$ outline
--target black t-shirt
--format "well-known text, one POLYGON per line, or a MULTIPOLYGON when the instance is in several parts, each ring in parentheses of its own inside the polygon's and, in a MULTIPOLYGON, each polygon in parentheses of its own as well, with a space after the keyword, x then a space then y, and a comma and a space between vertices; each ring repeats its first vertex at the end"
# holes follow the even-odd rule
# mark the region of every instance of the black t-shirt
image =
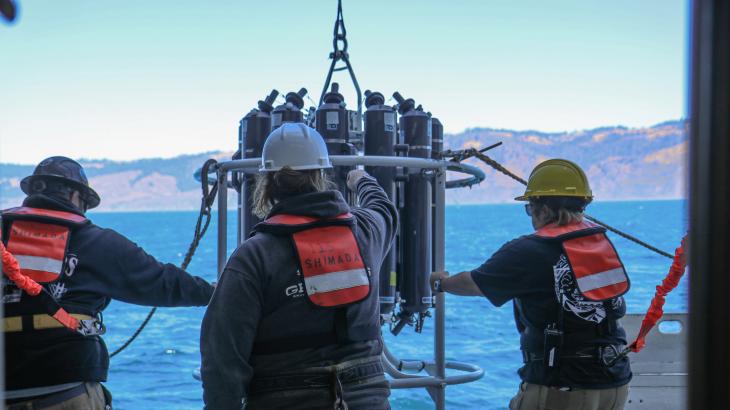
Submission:
MULTIPOLYGON (((521 336, 521 350, 542 355, 544 347, 544 330, 547 325, 558 322, 561 305, 564 336, 563 352, 590 350, 592 346, 613 345, 626 345, 626 333, 615 321, 626 314, 626 306, 622 297, 602 302, 586 300, 577 288, 559 240, 528 235, 520 237, 505 244, 481 266, 470 273, 484 295, 496 306, 501 306, 510 300, 514 301, 515 321, 521 336)), ((624 385, 630 381, 631 373, 628 358, 623 358, 611 367, 605 366, 596 359, 562 359, 557 369, 547 369, 541 361, 529 361, 518 372, 524 382, 553 386, 597 389, 624 385)))

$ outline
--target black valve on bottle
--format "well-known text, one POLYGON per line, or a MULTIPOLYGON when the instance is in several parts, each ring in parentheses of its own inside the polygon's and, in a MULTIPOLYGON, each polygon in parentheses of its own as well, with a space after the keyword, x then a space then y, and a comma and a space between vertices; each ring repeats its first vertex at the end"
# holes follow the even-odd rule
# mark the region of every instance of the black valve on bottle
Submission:
POLYGON ((302 88, 297 92, 289 92, 285 97, 285 103, 274 108, 271 115, 272 119, 272 130, 277 129, 283 122, 296 122, 300 123, 304 121, 303 118, 302 108, 304 107, 304 102, 303 97, 306 96, 307 92, 306 88, 302 88))

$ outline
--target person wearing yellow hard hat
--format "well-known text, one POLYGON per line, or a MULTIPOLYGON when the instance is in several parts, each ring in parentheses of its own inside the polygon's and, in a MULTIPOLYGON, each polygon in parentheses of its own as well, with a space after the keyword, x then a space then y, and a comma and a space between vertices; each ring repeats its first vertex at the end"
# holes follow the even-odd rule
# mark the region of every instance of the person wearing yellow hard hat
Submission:
POLYGON ((617 320, 626 314, 626 306, 622 295, 629 290, 629 281, 624 267, 615 249, 605 234, 605 229, 584 219, 583 211, 594 198, 587 177, 577 164, 563 159, 550 159, 537 165, 531 173, 525 192, 514 199, 527 202, 524 207, 536 231, 507 242, 480 267, 451 276, 446 272, 435 272, 430 276, 433 291, 465 296, 484 296, 498 308, 512 299, 524 365, 517 371, 522 381, 516 395, 509 403, 510 410, 555 409, 610 410, 624 408, 628 395, 628 384, 632 376, 628 358, 618 355, 627 344, 626 333, 617 320))

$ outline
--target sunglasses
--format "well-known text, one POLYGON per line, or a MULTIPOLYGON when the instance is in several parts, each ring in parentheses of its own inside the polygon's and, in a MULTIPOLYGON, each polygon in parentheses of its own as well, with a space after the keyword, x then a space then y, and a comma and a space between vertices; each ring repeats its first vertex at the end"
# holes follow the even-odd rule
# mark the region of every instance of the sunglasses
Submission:
POLYGON ((525 207, 525 211, 527 215, 528 216, 532 216, 532 204, 528 203, 524 205, 525 207))

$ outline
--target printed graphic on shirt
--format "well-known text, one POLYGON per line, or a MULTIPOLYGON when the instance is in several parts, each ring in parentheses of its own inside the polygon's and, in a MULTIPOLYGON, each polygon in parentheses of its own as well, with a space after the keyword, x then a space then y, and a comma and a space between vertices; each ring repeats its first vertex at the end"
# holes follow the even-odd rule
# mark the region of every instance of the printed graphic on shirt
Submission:
POLYGON ((305 295, 304 285, 302 283, 298 283, 300 284, 290 286, 285 289, 285 294, 287 297, 296 298, 300 297, 305 295))
MULTIPOLYGON (((555 283, 554 287, 557 298, 565 310, 571 312, 580 318, 584 320, 597 323, 601 323, 606 316, 606 308, 603 302, 587 300, 581 293, 576 284, 566 257, 563 253, 558 261, 553 267, 555 283)), ((613 309, 617 307, 622 303, 620 298, 616 298, 611 301, 613 309)))
POLYGON ((72 276, 78 264, 78 257, 74 254, 68 254, 66 257, 64 267, 64 274, 69 277, 72 276))
POLYGON ((58 300, 63 297, 63 296, 68 290, 64 283, 62 282, 56 282, 58 283, 53 283, 49 285, 49 292, 50 292, 53 299, 58 300))
POLYGON ((618 298, 611 299, 611 309, 615 311, 619 310, 623 306, 623 302, 624 302, 623 298, 620 297, 618 298))

